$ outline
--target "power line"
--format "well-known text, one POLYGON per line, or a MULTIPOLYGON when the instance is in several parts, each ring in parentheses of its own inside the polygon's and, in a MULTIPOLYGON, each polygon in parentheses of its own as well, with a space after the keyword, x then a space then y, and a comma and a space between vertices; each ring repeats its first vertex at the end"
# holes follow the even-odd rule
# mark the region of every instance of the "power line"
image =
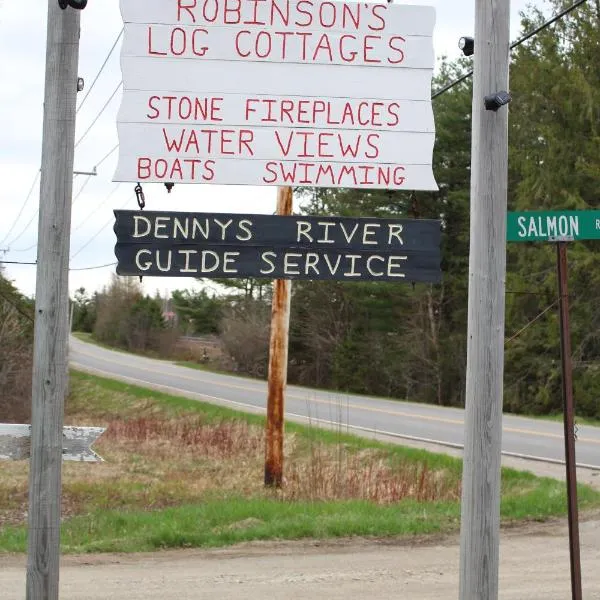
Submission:
POLYGON ((69 271, 83 271, 96 270, 113 266, 117 265, 117 262, 111 262, 113 263, 108 263, 106 264, 88 267, 80 268, 70 268, 69 271))
MULTIPOLYGON (((94 270, 116 265, 117 261, 112 263, 102 265, 94 266, 79 268, 70 268, 69 271, 81 271, 94 270)), ((0 264, 25 265, 36 266, 38 262, 7 261, 0 261, 0 264)))
POLYGON ((72 201, 72 206, 76 202, 83 192, 90 181, 92 177, 92 175, 88 175, 86 179, 83 183, 79 190, 73 198, 72 201))
MULTIPOLYGON (((112 221, 113 221, 114 217, 110 217, 112 218, 104 224, 93 236, 70 257, 70 260, 72 260, 78 255, 96 239, 112 221)), ((126 201, 121 208, 124 208, 131 199, 135 197, 135 195, 129 197, 126 201)))
POLYGON ((41 169, 38 169, 36 175, 25 200, 22 205, 18 214, 13 223, 11 227, 5 236, 0 242, 0 246, 3 245, 13 231, 21 216, 25 207, 34 191, 36 185, 41 174, 41 169))
POLYGON ((119 143, 117 143, 99 162, 95 165, 96 169, 103 163, 118 149, 119 145, 119 143))
MULTIPOLYGON (((9 246, 19 239, 24 235, 38 215, 39 211, 39 206, 26 225, 18 235, 8 244, 9 246)), ((14 249, 10 251, 17 252, 21 252, 26 251, 34 247, 36 244, 26 249, 14 249)))
MULTIPOLYGON (((510 45, 511 50, 519 46, 552 25, 559 20, 563 18, 587 1, 588 0, 578 0, 574 4, 560 12, 551 18, 510 45)), ((443 87, 432 95, 432 99, 434 99, 458 85, 473 75, 473 70, 470 70, 456 80, 443 87)))
POLYGON ((114 189, 109 193, 101 203, 97 205, 95 209, 90 213, 74 228, 70 231, 73 233, 77 231, 104 205, 118 190, 122 183, 118 183, 114 189))
POLYGON ((111 102, 121 87, 123 82, 121 80, 109 98, 90 125, 83 135, 79 139, 75 144, 76 149, 79 145, 85 138, 89 133, 104 112, 111 102))
MULTIPOLYGON (((31 225, 39 212, 39 206, 38 208, 22 231, 8 245, 9 247, 15 242, 22 237, 31 225)), ((91 180, 92 175, 88 175, 86 179, 72 200, 72 205, 76 202, 83 192, 88 184, 91 180)), ((100 166, 114 151, 118 148, 119 144, 117 144, 97 163, 96 167, 100 166)), ((17 249, 11 250, 15 252, 25 252, 33 249, 37 244, 37 239, 36 242, 27 248, 17 249)))
MULTIPOLYGON (((91 179, 92 175, 88 175, 86 179, 74 197, 73 198, 72 203, 73 205, 80 196, 91 179)), ((13 252, 26 252, 31 250, 37 246, 37 238, 34 243, 26 248, 18 249, 14 249, 13 252)), ((12 243, 18 239, 23 235, 39 212, 39 207, 38 209, 31 219, 26 227, 18 237, 14 239, 12 243)))
POLYGON ((106 66, 124 31, 124 28, 122 28, 118 35, 105 60, 86 94, 82 100, 79 106, 76 111, 77 115, 81 109, 89 96, 103 71, 106 66))
POLYGON ((511 342, 521 335, 525 331, 541 318, 549 311, 557 305, 560 299, 556 299, 554 302, 547 307, 539 314, 522 328, 509 338, 505 340, 505 345, 511 342))

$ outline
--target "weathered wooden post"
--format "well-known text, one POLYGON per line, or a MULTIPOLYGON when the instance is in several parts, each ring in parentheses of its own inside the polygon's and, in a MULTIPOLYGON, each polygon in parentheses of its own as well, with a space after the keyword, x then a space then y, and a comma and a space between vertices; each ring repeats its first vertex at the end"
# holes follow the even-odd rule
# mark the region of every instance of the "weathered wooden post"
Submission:
MULTIPOLYGON (((266 486, 281 487, 283 478, 284 411, 285 402, 284 393, 287 380, 288 351, 289 343, 289 329, 291 298, 291 280, 275 279, 273 285, 272 314, 269 353, 268 382, 267 414, 264 482, 266 486)), ((292 187, 278 187, 277 198, 277 215, 284 216, 292 214, 293 206, 293 192, 292 187)))

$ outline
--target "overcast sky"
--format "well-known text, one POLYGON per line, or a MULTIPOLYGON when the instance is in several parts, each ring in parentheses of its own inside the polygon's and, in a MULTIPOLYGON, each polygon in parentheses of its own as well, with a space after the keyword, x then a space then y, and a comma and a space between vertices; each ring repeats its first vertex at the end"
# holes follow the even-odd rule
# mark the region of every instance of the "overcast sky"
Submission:
MULTIPOLYGON (((11 251, 4 260, 32 261, 36 259, 37 220, 36 214, 39 198, 37 187, 15 222, 40 166, 47 1, 0 0, 0 162, 0 241, 0 250, 10 244, 11 251)), ((79 194, 73 207, 71 250, 71 268, 82 268, 114 262, 113 208, 135 208, 132 184, 115 184, 111 182, 117 157, 116 153, 100 166, 97 177, 76 176, 74 180, 74 194, 79 194)), ((272 213, 275 207, 276 187, 177 186, 169 197, 163 185, 145 185, 148 209, 159 210, 272 213)), ((118 0, 91 0, 83 12, 79 72, 89 87, 115 40, 122 26, 118 0)), ((459 36, 473 34, 474 0, 422 0, 411 3, 433 5, 437 10, 437 23, 434 38, 436 56, 459 57, 457 42, 459 36)), ((76 149, 75 170, 91 170, 117 142, 116 115, 120 101, 119 91, 90 132, 76 149)), ((119 45, 91 94, 78 114, 77 139, 85 132, 120 82, 119 45)), ((70 292, 83 285, 91 292, 108 283, 114 267, 88 271, 71 271, 70 292)), ((35 267, 8 265, 6 269, 8 275, 23 293, 33 296, 35 289, 35 267)), ((194 279, 145 278, 145 291, 152 294, 157 290, 195 287, 194 279)), ((519 13, 529 4, 543 8, 543 0, 512 0, 512 40, 519 36, 519 13)))

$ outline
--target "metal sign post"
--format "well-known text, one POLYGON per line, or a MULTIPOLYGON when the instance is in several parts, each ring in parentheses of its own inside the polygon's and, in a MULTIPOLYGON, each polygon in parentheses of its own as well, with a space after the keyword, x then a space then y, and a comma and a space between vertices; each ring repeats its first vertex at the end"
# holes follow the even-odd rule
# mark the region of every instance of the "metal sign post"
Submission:
POLYGON ((567 486, 571 581, 572 593, 572 600, 582 600, 582 591, 580 549, 578 517, 577 481, 575 447, 574 402, 573 394, 571 348, 569 314, 567 241, 558 241, 556 245, 557 249, 557 266, 559 297, 560 337, 562 377, 562 388, 564 412, 564 436, 567 486))
POLYGON ((570 565, 572 600, 582 600, 582 583, 580 549, 575 440, 575 414, 573 390, 568 285, 568 271, 567 248, 568 243, 578 240, 593 240, 600 239, 600 211, 591 210, 587 211, 529 211, 508 213, 507 242, 532 242, 543 241, 556 243, 558 291, 559 295, 560 343, 561 358, 564 434, 569 535, 570 565))

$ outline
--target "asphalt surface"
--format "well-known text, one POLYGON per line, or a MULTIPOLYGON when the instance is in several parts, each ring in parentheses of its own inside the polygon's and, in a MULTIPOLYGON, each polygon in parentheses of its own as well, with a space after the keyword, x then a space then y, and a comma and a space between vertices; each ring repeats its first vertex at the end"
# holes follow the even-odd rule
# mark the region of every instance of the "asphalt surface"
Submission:
MULTIPOLYGON (((285 399, 286 419, 294 421, 338 428, 344 431, 389 439, 393 438, 424 447, 433 445, 455 454, 462 448, 464 431, 464 413, 462 409, 442 407, 340 393, 335 393, 288 385, 285 399)), ((264 413, 266 402, 266 382, 206 372, 178 366, 172 363, 109 350, 71 338, 70 347, 70 360, 73 367, 100 375, 167 392, 251 412, 264 413)), ((560 464, 564 461, 563 425, 558 422, 504 415, 502 449, 504 456, 536 462, 560 464)), ((600 470, 600 427, 579 424, 577 434, 576 455, 579 468, 600 470)))

